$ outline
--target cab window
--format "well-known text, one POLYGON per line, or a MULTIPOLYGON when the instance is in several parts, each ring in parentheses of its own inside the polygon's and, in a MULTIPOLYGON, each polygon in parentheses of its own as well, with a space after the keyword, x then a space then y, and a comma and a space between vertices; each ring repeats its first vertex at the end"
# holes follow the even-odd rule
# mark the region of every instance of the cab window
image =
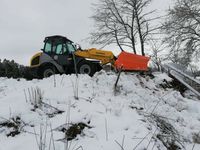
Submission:
POLYGON ((73 44, 69 42, 67 44, 67 48, 69 52, 69 54, 71 54, 76 50, 73 44))
POLYGON ((63 54, 62 49, 62 44, 57 44, 55 51, 55 53, 59 55, 59 54, 63 54))
POLYGON ((52 44, 47 42, 45 45, 44 52, 48 53, 52 52, 51 51, 52 44))

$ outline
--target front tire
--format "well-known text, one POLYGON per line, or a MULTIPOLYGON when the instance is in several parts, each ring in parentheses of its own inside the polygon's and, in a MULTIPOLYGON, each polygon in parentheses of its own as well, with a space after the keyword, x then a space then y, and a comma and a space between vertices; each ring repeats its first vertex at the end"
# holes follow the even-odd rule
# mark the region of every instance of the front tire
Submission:
POLYGON ((77 69, 78 73, 83 74, 88 74, 89 76, 93 76, 96 71, 94 66, 95 65, 88 61, 83 61, 78 64, 77 69))
POLYGON ((40 77, 43 78, 47 78, 55 74, 56 72, 56 70, 54 66, 45 66, 41 68, 40 71, 40 77))

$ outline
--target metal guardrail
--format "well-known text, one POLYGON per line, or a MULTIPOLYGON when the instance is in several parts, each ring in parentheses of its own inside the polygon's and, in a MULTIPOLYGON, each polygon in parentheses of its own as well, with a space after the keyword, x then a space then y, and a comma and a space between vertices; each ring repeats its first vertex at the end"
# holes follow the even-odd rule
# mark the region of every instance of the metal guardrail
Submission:
POLYGON ((169 74, 179 81, 179 82, 185 86, 198 96, 200 99, 200 81, 189 75, 185 73, 181 70, 178 68, 173 66, 173 64, 168 64, 164 66, 166 67, 165 68, 168 73, 169 74))

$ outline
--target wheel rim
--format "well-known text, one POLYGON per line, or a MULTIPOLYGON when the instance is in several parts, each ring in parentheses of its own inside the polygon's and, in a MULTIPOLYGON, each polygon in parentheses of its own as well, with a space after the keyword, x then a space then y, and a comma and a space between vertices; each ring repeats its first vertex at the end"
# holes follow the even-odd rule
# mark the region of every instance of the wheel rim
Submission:
POLYGON ((83 74, 90 74, 91 73, 91 69, 89 65, 85 64, 81 66, 80 69, 80 73, 83 74))
POLYGON ((49 77, 54 74, 54 71, 51 69, 46 69, 43 74, 43 76, 46 77, 44 78, 49 77))

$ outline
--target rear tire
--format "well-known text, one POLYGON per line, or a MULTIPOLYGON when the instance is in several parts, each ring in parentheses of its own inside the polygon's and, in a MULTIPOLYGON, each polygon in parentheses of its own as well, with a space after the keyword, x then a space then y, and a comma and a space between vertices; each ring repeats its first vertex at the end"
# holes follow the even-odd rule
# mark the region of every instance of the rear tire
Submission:
POLYGON ((78 73, 83 74, 88 74, 89 76, 93 76, 96 71, 95 68, 94 64, 90 63, 92 62, 87 61, 83 61, 79 63, 77 67, 77 69, 78 73))
POLYGON ((56 68, 53 66, 45 66, 40 69, 40 73, 38 74, 40 74, 40 78, 47 78, 55 74, 56 72, 56 68))

